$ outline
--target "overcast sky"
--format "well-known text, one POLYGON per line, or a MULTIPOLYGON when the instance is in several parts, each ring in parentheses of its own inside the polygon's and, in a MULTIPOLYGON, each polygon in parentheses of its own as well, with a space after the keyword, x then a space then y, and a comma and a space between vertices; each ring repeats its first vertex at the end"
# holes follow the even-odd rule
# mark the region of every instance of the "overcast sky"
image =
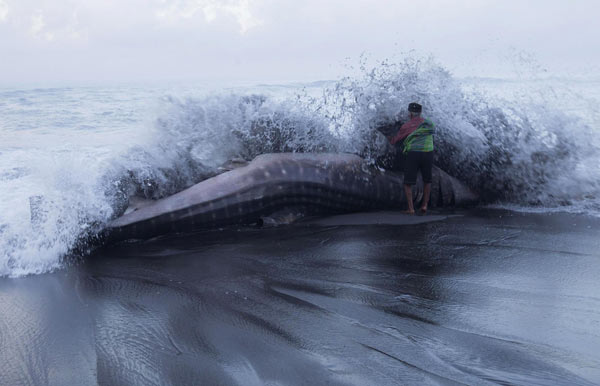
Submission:
POLYGON ((434 55, 440 63, 458 75, 495 75, 516 62, 535 63, 553 72, 585 72, 598 71, 600 59, 600 1, 596 0, 217 0, 0 0, 0 84, 76 81, 207 80, 284 81, 334 79, 343 74, 345 64, 355 65, 363 52, 373 60, 397 57, 410 50, 434 55))

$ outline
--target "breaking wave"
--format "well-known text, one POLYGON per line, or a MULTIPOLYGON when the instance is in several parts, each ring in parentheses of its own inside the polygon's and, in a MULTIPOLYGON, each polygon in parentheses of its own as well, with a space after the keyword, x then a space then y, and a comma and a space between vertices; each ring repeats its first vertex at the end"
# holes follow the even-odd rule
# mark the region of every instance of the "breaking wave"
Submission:
MULTIPOLYGON (((131 196, 155 199, 166 196, 220 172, 220 166, 234 158, 249 160, 260 154, 272 152, 347 152, 359 154, 374 164, 378 163, 393 151, 376 127, 405 118, 408 102, 419 101, 424 107, 424 114, 436 123, 436 164, 480 192, 485 202, 516 207, 531 207, 600 213, 600 137, 597 122, 560 108, 547 96, 556 94, 549 83, 536 83, 536 92, 525 93, 526 98, 492 95, 454 78, 448 71, 431 59, 408 58, 399 63, 382 63, 373 68, 361 67, 361 75, 313 86, 258 87, 179 98, 163 96, 156 102, 157 91, 56 89, 48 90, 11 90, 2 92, 1 112, 7 117, 0 132, 5 145, 0 150, 0 191, 4 200, 0 205, 0 275, 16 276, 50 271, 61 266, 65 256, 86 251, 87 243, 109 220, 123 213, 131 196), (140 117, 122 108, 123 102, 138 106, 145 101, 152 106, 140 117), (82 95, 95 102, 90 105, 76 104, 82 95), (49 115, 57 118, 40 126, 49 115)), ((589 111, 595 118, 598 111, 589 111)))

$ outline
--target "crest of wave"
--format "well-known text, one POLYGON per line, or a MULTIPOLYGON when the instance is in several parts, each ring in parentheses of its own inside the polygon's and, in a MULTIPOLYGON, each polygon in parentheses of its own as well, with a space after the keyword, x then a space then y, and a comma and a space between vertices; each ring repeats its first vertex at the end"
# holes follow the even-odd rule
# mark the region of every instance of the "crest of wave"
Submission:
POLYGON ((506 200, 522 204, 563 205, 591 196, 598 197, 599 188, 598 149, 589 138, 599 135, 576 117, 568 115, 541 100, 513 102, 492 97, 476 92, 466 92, 458 81, 445 69, 430 58, 408 57, 398 63, 383 62, 373 68, 361 67, 361 76, 354 78, 344 78, 325 91, 324 104, 333 131, 346 138, 344 150, 360 154, 373 162, 389 149, 385 138, 375 130, 378 126, 398 120, 407 121, 406 110, 408 103, 415 101, 424 106, 424 115, 436 124, 436 164, 479 191, 487 201, 506 200))
POLYGON ((19 276, 34 273, 48 272, 61 266, 64 258, 75 250, 86 251, 88 243, 107 221, 123 213, 132 195, 155 199, 170 195, 219 172, 218 167, 232 158, 243 158, 249 160, 260 154, 272 152, 300 152, 335 151, 335 142, 322 117, 311 113, 295 100, 276 101, 257 95, 210 95, 204 98, 181 100, 166 97, 164 108, 155 124, 119 138, 126 145, 119 150, 69 149, 59 152, 44 152, 29 155, 28 175, 14 181, 14 197, 4 197, 6 205, 11 208, 0 221, 0 276, 19 276))
POLYGON ((334 151, 338 150, 338 142, 329 129, 326 118, 312 110, 313 106, 301 103, 298 98, 279 101, 262 95, 220 95, 216 94, 204 98, 180 100, 169 98, 166 112, 158 119, 157 125, 160 132, 159 139, 170 149, 176 148, 183 158, 189 158, 192 164, 201 165, 207 171, 214 171, 220 165, 233 158, 241 158, 250 160, 259 154, 285 152, 311 152, 334 151))
POLYGON ((110 198, 106 193, 107 188, 98 177, 103 173, 107 165, 104 161, 96 162, 101 154, 64 152, 60 154, 31 150, 27 153, 31 156, 27 175, 4 182, 11 187, 4 198, 3 214, 0 225, 0 276, 20 276, 28 274, 48 272, 61 266, 61 257, 76 247, 80 236, 94 231, 96 225, 108 219, 113 213, 110 198))

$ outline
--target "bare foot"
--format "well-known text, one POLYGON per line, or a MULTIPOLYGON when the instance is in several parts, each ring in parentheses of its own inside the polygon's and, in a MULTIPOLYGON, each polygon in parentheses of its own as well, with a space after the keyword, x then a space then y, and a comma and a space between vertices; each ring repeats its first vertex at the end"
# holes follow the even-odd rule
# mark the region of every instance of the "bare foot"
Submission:
POLYGON ((401 212, 404 214, 411 215, 415 215, 415 211, 406 210, 406 211, 401 212))
POLYGON ((427 207, 421 207, 420 210, 421 214, 425 215, 427 212, 427 207))

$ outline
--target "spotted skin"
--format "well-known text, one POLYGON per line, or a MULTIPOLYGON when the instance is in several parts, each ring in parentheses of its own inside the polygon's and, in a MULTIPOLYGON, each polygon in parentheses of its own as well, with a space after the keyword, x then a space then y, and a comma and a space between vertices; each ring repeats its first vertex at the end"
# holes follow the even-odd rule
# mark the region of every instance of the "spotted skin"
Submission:
MULTIPOLYGON (((406 204, 403 188, 403 176, 397 173, 379 170, 368 166, 362 158, 349 154, 334 154, 281 153, 260 155, 246 166, 229 171, 199 183, 183 191, 115 219, 108 225, 107 236, 110 242, 128 239, 143 239, 171 232, 217 227, 243 223, 248 224, 257 222, 260 218, 285 208, 300 208, 305 214, 343 213, 382 209, 402 209, 406 204)), ((477 202, 477 196, 461 183, 439 169, 434 167, 430 206, 463 206, 477 202)), ((420 180, 414 189, 414 198, 419 201, 422 197, 422 184, 420 180)))

